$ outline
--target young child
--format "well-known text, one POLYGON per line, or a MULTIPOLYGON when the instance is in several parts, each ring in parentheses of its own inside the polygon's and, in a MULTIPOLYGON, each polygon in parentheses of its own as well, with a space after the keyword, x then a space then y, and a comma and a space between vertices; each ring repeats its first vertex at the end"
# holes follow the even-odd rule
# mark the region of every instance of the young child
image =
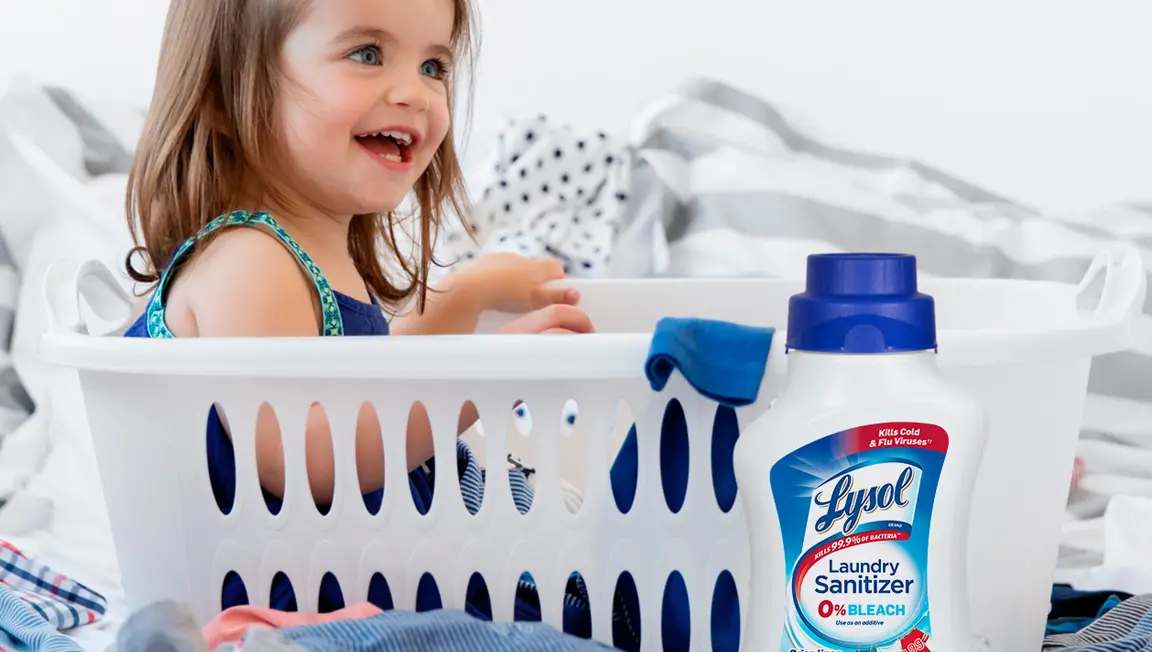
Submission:
MULTIPOLYGON (((526 313, 505 327, 509 333, 584 333, 592 329, 575 292, 547 285, 564 274, 559 263, 502 255, 484 256, 434 289, 427 287, 435 233, 449 206, 459 215, 467 208, 452 133, 454 65, 471 53, 472 18, 467 0, 172 0, 165 30, 154 98, 130 178, 127 205, 130 225, 139 244, 126 263, 134 280, 156 285, 147 308, 126 337, 358 336, 472 332, 482 310, 526 313), (414 198, 417 257, 410 262, 397 236, 398 206, 408 197, 414 198), (391 325, 384 315, 411 299, 417 310, 391 325)), ((285 484, 279 427, 267 405, 257 414, 257 467, 269 510, 279 512, 285 484)), ((306 468, 316 503, 330 504, 335 484, 328 423, 319 407, 314 405, 306 427, 306 468)), ((384 482, 380 425, 369 407, 360 412, 356 435, 358 472, 366 503, 378 507, 384 482)), ((209 472, 219 508, 229 513, 235 498, 235 460, 226 421, 213 408, 208 419, 209 472)), ((430 479, 422 467, 433 455, 430 427, 424 413, 414 409, 407 434, 409 481, 417 502, 431 497, 430 479)), ((296 608, 290 583, 273 585, 272 607, 296 608)), ((248 602, 243 584, 230 579, 224 590, 224 606, 248 602)), ((321 610, 342 604, 340 592, 322 588, 321 610)))

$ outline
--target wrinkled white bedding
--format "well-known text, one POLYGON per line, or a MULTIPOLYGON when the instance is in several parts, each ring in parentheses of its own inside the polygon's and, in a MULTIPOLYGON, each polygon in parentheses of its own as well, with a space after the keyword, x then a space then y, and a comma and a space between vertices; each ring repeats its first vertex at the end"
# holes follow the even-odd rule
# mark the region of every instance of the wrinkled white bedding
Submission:
MULTIPOLYGON (((632 135, 609 135, 595 155, 623 160, 645 155, 647 179, 630 176, 621 163, 597 167, 584 195, 523 201, 505 212, 500 181, 524 168, 547 177, 552 196, 567 171, 541 162, 557 142, 572 148, 583 138, 599 142, 596 130, 580 131, 540 122, 529 148, 497 139, 472 168, 469 185, 480 204, 477 245, 448 228, 442 249, 463 260, 477 250, 511 249, 521 241, 509 237, 524 229, 535 255, 562 255, 576 274, 593 275, 582 263, 585 254, 617 275, 797 275, 808 252, 867 247, 868 242, 853 241, 853 229, 822 232, 806 206, 837 205, 904 233, 930 232, 935 242, 952 242, 966 251, 991 252, 1011 266, 927 269, 931 273, 984 275, 1006 270, 1044 270, 1046 261, 1074 258, 1107 240, 1152 238, 1152 209, 1137 204, 1112 206, 1095 215, 1057 218, 1041 215, 909 161, 865 165, 830 148, 797 148, 796 134, 784 123, 774 133, 673 96, 638 117, 632 135), (679 187, 695 197, 760 194, 797 210, 790 221, 779 215, 749 231, 748 223, 718 221, 706 210, 695 221, 662 213, 667 198, 635 192, 661 175, 684 175, 691 167, 693 184, 679 187), (691 151, 697 124, 730 130, 731 140, 743 139, 744 147, 723 147, 690 161, 676 152, 691 151), (550 220, 564 220, 564 227, 549 227, 550 220), (771 224, 792 226, 774 233, 771 224)), ((46 323, 40 289, 48 263, 61 256, 96 258, 118 270, 130 243, 122 218, 124 175, 114 172, 92 177, 84 167, 85 146, 73 121, 53 108, 33 83, 0 84, 0 234, 16 258, 19 292, 10 357, 37 411, 0 441, 0 497, 9 501, 0 511, 0 536, 118 601, 118 573, 92 451, 74 378, 38 363, 34 350, 46 323)), ((1152 577, 1152 558, 1122 544, 1131 518, 1149 522, 1147 508, 1116 497, 1131 494, 1152 496, 1152 466, 1130 463, 1137 455, 1152 456, 1152 402, 1125 393, 1124 387, 1138 387, 1152 396, 1152 376, 1152 328, 1145 327, 1144 351, 1101 364, 1085 419, 1085 477, 1071 501, 1065 558, 1079 567, 1106 567, 1074 576, 1090 584, 1111 576, 1106 565, 1113 562, 1130 570, 1128 578, 1152 577)), ((131 148, 143 114, 129 106, 120 111, 104 108, 119 140, 131 148)), ((122 614, 113 609, 106 624, 75 633, 91 649, 105 649, 122 614)), ((503 130, 522 139, 532 116, 503 130)))

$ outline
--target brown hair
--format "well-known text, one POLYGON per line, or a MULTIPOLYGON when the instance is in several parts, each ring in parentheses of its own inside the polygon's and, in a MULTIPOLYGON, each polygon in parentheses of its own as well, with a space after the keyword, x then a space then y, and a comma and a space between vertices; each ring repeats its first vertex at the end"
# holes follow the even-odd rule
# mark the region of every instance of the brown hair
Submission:
MULTIPOLYGON (((129 227, 137 246, 130 251, 125 262, 129 276, 140 283, 156 283, 179 246, 194 236, 212 219, 235 208, 244 178, 255 178, 267 192, 277 192, 263 171, 276 149, 276 135, 268 126, 274 124, 276 99, 283 85, 279 62, 283 42, 307 10, 307 0, 173 0, 168 12, 154 95, 128 181, 126 204, 129 227), (133 258, 143 253, 145 271, 134 269, 133 258)), ((394 306, 418 293, 418 308, 423 308, 436 233, 448 206, 464 217, 467 203, 451 125, 446 136, 415 188, 418 233, 411 234, 419 248, 414 263, 400 251, 395 232, 397 215, 373 213, 354 216, 350 226, 348 248, 357 269, 377 299, 394 306), (378 246, 381 239, 396 259, 407 283, 394 285, 383 267, 378 246)), ((454 0, 455 14, 451 44, 461 60, 475 56, 473 15, 468 0, 454 0)), ((452 112, 454 82, 449 80, 449 108, 452 112)))

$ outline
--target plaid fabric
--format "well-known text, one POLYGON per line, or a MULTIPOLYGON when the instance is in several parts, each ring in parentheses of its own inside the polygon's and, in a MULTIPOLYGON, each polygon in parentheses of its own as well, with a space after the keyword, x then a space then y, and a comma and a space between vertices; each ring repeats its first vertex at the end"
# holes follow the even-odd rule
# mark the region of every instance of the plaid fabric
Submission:
MULTIPOLYGON (((19 550, 7 542, 0 540, 0 591, 18 597, 57 630, 65 630, 95 622, 105 615, 107 608, 106 598, 74 580, 28 558, 19 550)), ((0 629, 9 630, 6 616, 11 614, 0 613, 0 629)))

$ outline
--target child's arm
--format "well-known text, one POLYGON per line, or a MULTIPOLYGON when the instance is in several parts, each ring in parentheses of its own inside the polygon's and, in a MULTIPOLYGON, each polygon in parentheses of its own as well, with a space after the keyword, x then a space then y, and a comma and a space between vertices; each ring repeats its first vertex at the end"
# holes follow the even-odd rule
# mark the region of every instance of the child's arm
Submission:
POLYGON ((425 334, 467 334, 475 331, 481 312, 489 310, 511 313, 532 313, 508 324, 503 330, 510 333, 538 333, 552 331, 591 332, 591 324, 586 315, 574 305, 579 301, 579 293, 572 288, 550 287, 546 283, 564 278, 563 268, 558 261, 530 259, 512 254, 498 253, 483 256, 470 266, 448 276, 441 285, 429 291, 424 312, 414 313, 396 321, 392 331, 397 335, 425 334))

